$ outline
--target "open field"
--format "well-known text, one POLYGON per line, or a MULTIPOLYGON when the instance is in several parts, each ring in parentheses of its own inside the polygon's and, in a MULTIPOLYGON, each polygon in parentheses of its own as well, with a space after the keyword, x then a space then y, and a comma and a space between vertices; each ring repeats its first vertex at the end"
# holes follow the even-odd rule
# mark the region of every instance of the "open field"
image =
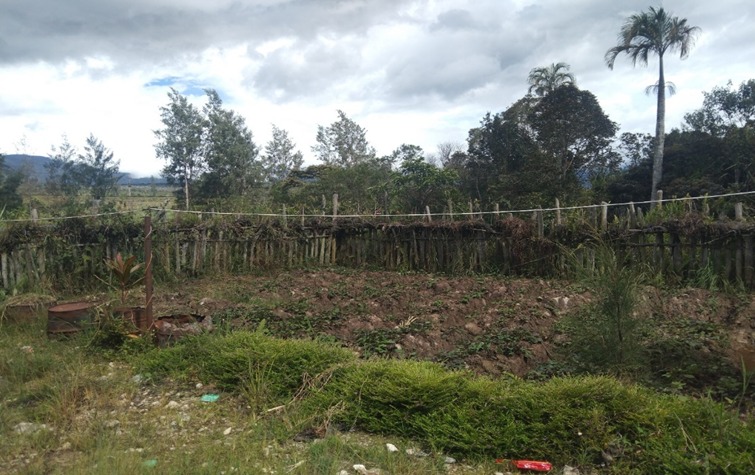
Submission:
MULTIPOLYGON (((570 325, 596 297, 580 284, 554 280, 531 280, 489 276, 457 277, 416 273, 366 272, 334 268, 329 270, 276 272, 250 276, 224 275, 158 284, 155 305, 157 315, 188 313, 213 317, 215 336, 162 350, 151 350, 143 339, 128 339, 123 346, 106 348, 90 334, 73 341, 48 341, 43 322, 22 326, 2 322, 0 334, 0 465, 14 473, 236 473, 355 474, 354 463, 393 474, 436 473, 504 473, 512 468, 494 463, 494 458, 542 458, 556 463, 555 473, 665 473, 669 466, 685 467, 678 473, 749 473, 753 465, 752 401, 755 397, 748 376, 755 322, 755 304, 750 294, 687 288, 677 289, 643 288, 637 313, 650 329, 641 336, 649 351, 641 370, 623 373, 619 379, 549 378, 577 372, 570 325), (220 394, 217 402, 201 402, 201 395, 220 394), (429 458, 406 454, 405 449, 424 450, 429 458), (654 389, 636 389, 630 381, 638 381, 654 389), (437 362, 440 366, 424 367, 415 360, 437 362), (354 383, 360 388, 358 397, 348 396, 354 383), (436 421, 429 426, 414 417, 421 416, 436 421), (400 452, 388 452, 385 442, 396 445, 400 452), (458 463, 445 464, 448 455, 458 458, 458 463), (331 375, 318 383, 317 374, 331 375), (580 472, 564 471, 567 464, 580 472), (666 466, 656 457, 667 456, 666 466)), ((59 297, 113 299, 110 294, 59 297)))

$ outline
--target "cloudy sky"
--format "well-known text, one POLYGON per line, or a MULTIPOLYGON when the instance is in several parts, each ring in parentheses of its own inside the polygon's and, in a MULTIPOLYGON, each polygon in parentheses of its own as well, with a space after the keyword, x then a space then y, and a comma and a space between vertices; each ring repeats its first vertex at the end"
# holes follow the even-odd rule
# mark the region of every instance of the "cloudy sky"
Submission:
MULTIPOLYGON (((650 0, 420 0, 0 0, 0 152, 48 155, 64 134, 80 149, 91 132, 121 159, 121 169, 141 175, 158 174, 163 164, 154 156, 154 130, 161 128, 159 108, 167 103, 169 86, 175 88, 199 105, 204 102, 203 88, 217 89, 226 106, 244 116, 259 145, 270 139, 272 123, 288 131, 311 164, 317 126, 336 121, 338 108, 368 130, 367 139, 384 155, 403 143, 418 144, 431 153, 440 142, 465 142, 468 130, 476 126, 487 111, 502 111, 527 92, 526 76, 531 68, 561 61, 570 64, 580 87, 594 93, 609 116, 625 131, 653 133, 656 102, 643 91, 657 80, 656 65, 635 68, 622 56, 611 72, 603 59, 627 16, 647 8, 650 0)), ((659 4, 703 29, 688 59, 667 58, 666 77, 678 86, 667 107, 667 128, 680 125, 684 113, 701 106, 703 92, 732 80, 736 85, 755 76, 755 3, 751 0, 686 1, 666 0, 659 4)))

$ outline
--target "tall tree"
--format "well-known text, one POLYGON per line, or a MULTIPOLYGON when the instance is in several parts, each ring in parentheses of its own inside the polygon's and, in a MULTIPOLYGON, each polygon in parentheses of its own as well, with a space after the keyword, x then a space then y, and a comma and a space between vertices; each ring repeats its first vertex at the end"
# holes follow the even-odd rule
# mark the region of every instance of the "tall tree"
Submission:
POLYGON ((106 148, 98 138, 91 134, 86 140, 86 144, 84 148, 84 153, 79 155, 80 176, 82 185, 90 191, 92 199, 98 202, 106 197, 114 188, 119 178, 118 174, 119 170, 119 161, 114 159, 113 152, 106 148))
POLYGON ((285 179, 292 170, 298 170, 301 166, 303 162, 303 156, 301 152, 296 149, 296 145, 290 138, 287 131, 279 128, 275 124, 272 127, 272 137, 265 147, 265 151, 262 157, 262 165, 267 181, 274 183, 285 179))
POLYGON ((570 66, 563 62, 557 62, 545 67, 538 67, 531 70, 528 77, 529 88, 528 93, 532 94, 533 92, 538 96, 542 97, 553 91, 563 85, 576 85, 576 80, 573 74, 569 72, 570 66))
POLYGON ((199 179, 199 184, 196 196, 205 199, 247 195, 260 176, 260 167, 257 161, 258 149, 253 140, 252 132, 247 128, 244 118, 232 111, 223 108, 223 103, 217 92, 212 89, 206 89, 207 102, 203 108, 204 122, 204 129, 202 140, 205 170, 199 179))
POLYGON ((73 198, 77 196, 82 185, 79 176, 80 171, 76 160, 77 152, 75 147, 71 144, 66 136, 63 136, 61 145, 52 147, 51 153, 49 156, 50 160, 44 166, 48 176, 45 185, 47 192, 55 196, 64 196, 69 198, 73 198))
POLYGON ((618 167, 619 157, 613 152, 611 144, 618 129, 617 124, 611 121, 601 108, 596 98, 591 92, 579 89, 573 85, 562 85, 549 93, 534 106, 528 119, 534 130, 541 150, 556 166, 559 172, 559 179, 563 189, 581 182, 605 175, 618 167))
POLYGON ((366 138, 366 130, 345 115, 343 111, 337 110, 339 119, 328 127, 318 126, 316 138, 317 145, 312 147, 312 151, 326 164, 347 167, 363 163, 375 157, 375 149, 368 142, 366 138))
POLYGON ((605 60, 609 68, 613 69, 617 56, 623 53, 627 55, 635 66, 638 62, 646 67, 651 54, 659 57, 659 78, 655 88, 657 92, 657 108, 652 180, 651 181, 651 201, 655 202, 658 186, 662 178, 663 157, 665 134, 666 83, 664 69, 664 54, 678 52, 682 60, 686 58, 701 28, 688 25, 687 20, 672 16, 662 8, 650 7, 648 11, 632 15, 626 21, 619 32, 617 45, 609 49, 605 55, 605 60))
POLYGON ((155 145, 156 155, 167 162, 163 169, 162 173, 170 184, 180 184, 182 188, 182 195, 186 209, 190 209, 190 191, 194 181, 204 168, 204 162, 202 154, 202 142, 204 127, 204 120, 200 111, 175 89, 171 88, 168 94, 169 104, 160 108, 162 122, 164 126, 162 129, 154 131, 156 138, 160 141, 155 145))

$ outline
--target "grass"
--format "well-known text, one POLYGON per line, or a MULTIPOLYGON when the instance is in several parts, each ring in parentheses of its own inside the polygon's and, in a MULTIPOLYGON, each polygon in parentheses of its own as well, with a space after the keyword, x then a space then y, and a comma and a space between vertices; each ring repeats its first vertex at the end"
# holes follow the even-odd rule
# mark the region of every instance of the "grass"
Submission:
POLYGON ((433 363, 398 360, 357 360, 342 349, 311 341, 281 340, 258 334, 241 333, 222 337, 204 337, 191 340, 168 351, 148 353, 142 361, 145 370, 160 377, 194 371, 229 390, 243 395, 250 376, 257 379, 256 387, 275 388, 263 396, 269 406, 284 403, 302 427, 326 428, 336 425, 414 441, 433 451, 481 461, 499 458, 541 458, 560 464, 591 466, 600 463, 606 450, 621 454, 608 469, 612 473, 748 473, 755 469, 755 429, 712 400, 665 395, 609 377, 554 378, 543 384, 514 378, 494 380, 447 370, 433 363), (254 353, 255 366, 239 366, 239 355, 254 353), (309 355, 306 360, 281 356, 299 354, 301 345, 309 355), (228 368, 240 376, 230 381, 223 376, 228 368), (185 364, 186 348, 198 364, 185 364), (205 370, 206 359, 212 359, 212 371, 205 370), (298 368, 291 372, 288 363, 298 368), (260 372, 259 368, 276 369, 260 372))
MULTIPOLYGON (((330 432, 325 438, 308 443, 293 441, 294 436, 310 423, 313 416, 294 410, 266 413, 275 403, 284 401, 301 386, 300 370, 305 369, 314 373, 353 356, 345 350, 325 351, 326 347, 314 342, 292 343, 265 337, 258 333, 238 333, 222 338, 198 339, 165 351, 146 352, 138 369, 132 365, 132 352, 115 354, 87 349, 89 335, 66 341, 48 341, 42 325, 27 326, 0 325, 0 466, 2 473, 38 473, 137 474, 142 473, 189 474, 250 473, 335 474, 358 463, 395 474, 447 474, 440 453, 426 458, 411 457, 402 450, 417 445, 396 437, 387 438, 355 432, 330 432), (249 354, 238 359, 221 350, 226 342, 238 351, 253 345, 258 364, 249 366, 249 354), (203 349, 224 357, 203 362, 202 368, 196 367, 197 359, 183 361, 174 358, 190 357, 203 349), (242 372, 245 378, 216 380, 204 373, 225 370, 242 372), (202 403, 199 396, 216 392, 221 398, 215 403, 202 403), (403 449, 398 453, 390 453, 384 448, 387 441, 403 449), (135 376, 150 364, 155 375, 150 379, 143 374, 135 376), (20 423, 34 424, 28 433, 17 433, 20 423), (164 372, 160 372, 157 361, 164 361, 164 372), (200 378, 209 383, 197 388, 200 378), (307 357, 310 352, 324 359, 307 357)), ((456 473, 479 473, 480 465, 456 473)))
POLYGON ((184 339, 168 349, 155 349, 131 339, 119 350, 102 351, 91 345, 93 335, 62 341, 48 341, 42 325, 7 325, 0 326, 0 468, 9 473, 250 473, 336 474, 358 463, 394 474, 448 473, 443 456, 451 455, 465 461, 452 467, 452 473, 490 473, 507 470, 492 463, 496 458, 549 460, 558 466, 568 464, 589 472, 620 474, 669 473, 753 473, 755 469, 755 430, 750 417, 745 420, 712 400, 661 393, 608 376, 556 377, 542 383, 512 377, 492 379, 446 369, 437 364, 406 360, 360 359, 349 350, 320 341, 281 339, 269 336, 262 323, 255 331, 230 331, 184 339), (424 459, 405 454, 404 448, 422 449, 432 454, 424 459), (216 403, 202 403, 199 397, 209 392, 221 395, 216 403), (297 441, 302 434, 316 434, 322 438, 307 442, 297 441), (385 449, 385 441, 397 445, 401 451, 392 454, 385 449), (615 460, 602 468, 606 453, 613 454, 615 460), (19 434, 24 422, 32 429, 19 434))

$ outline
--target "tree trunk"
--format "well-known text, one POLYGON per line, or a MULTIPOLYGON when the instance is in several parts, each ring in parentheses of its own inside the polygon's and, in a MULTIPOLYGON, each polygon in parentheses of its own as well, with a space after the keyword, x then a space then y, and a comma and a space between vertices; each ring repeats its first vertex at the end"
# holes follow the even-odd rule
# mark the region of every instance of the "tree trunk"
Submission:
POLYGON ((188 211, 189 209, 189 205, 190 201, 189 196, 189 186, 188 169, 187 171, 185 167, 184 172, 184 188, 185 206, 185 210, 188 211))
POLYGON ((659 76, 657 96, 657 108, 655 146, 653 158, 653 166, 651 192, 651 207, 656 206, 657 194, 657 190, 662 178, 663 155, 664 151, 665 135, 665 82, 663 62, 663 55, 659 53, 659 76))

